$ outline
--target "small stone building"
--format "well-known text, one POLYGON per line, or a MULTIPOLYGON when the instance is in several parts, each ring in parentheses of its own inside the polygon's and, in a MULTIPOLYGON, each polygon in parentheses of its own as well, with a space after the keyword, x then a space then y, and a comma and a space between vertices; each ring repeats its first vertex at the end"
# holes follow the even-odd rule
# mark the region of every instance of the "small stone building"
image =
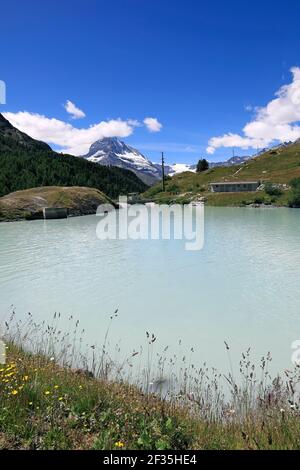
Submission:
POLYGON ((43 215, 44 219, 56 219, 67 218, 68 216, 68 209, 64 208, 43 208, 43 215))
POLYGON ((256 191, 260 185, 260 181, 237 181, 233 182, 219 182, 211 183, 210 185, 212 193, 213 192, 249 192, 256 191))

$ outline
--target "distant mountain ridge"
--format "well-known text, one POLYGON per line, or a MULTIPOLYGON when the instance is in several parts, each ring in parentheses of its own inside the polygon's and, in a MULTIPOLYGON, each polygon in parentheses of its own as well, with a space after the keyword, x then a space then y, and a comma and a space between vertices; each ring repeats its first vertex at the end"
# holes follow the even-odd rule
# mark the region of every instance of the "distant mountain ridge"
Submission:
POLYGON ((188 171, 193 172, 197 171, 196 170, 196 164, 177 163, 173 163, 173 164, 165 166, 165 174, 171 176, 173 176, 180 173, 188 171))
MULTIPOLYGON (((138 150, 128 145, 117 138, 103 138, 92 144, 87 154, 82 157, 84 158, 101 165, 110 166, 116 166, 128 169, 132 171, 143 181, 147 184, 153 184, 162 178, 162 169, 161 164, 152 162, 138 150)), ((196 167, 196 164, 175 163, 170 165, 166 164, 165 167, 165 175, 168 175, 172 176, 178 173, 186 171, 195 171, 196 167)))
MULTIPOLYGON (((105 138, 98 140, 92 144, 87 154, 82 157, 87 160, 105 166, 114 166, 127 169, 132 171, 144 182, 149 185, 154 184, 162 178, 162 168, 160 163, 153 163, 138 150, 128 145, 117 138, 113 137, 111 138, 105 138)), ((179 173, 188 171, 192 172, 196 172, 196 163, 192 164, 183 163, 165 164, 165 175, 173 176, 179 173)), ((237 156, 221 162, 214 162, 210 163, 210 167, 227 166, 243 163, 253 157, 249 156, 239 157, 237 156)))
POLYGON ((232 166, 233 165, 242 164, 254 157, 255 156, 241 156, 243 157, 238 156, 234 156, 225 161, 215 162, 210 162, 209 164, 210 168, 219 167, 223 166, 224 167, 232 166))

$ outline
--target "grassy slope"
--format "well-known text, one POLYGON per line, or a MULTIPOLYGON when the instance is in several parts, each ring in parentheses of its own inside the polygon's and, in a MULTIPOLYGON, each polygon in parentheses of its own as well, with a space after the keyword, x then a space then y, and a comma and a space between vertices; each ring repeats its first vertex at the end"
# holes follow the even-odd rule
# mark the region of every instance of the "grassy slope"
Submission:
POLYGON ((112 201, 100 191, 94 188, 76 187, 60 187, 52 186, 46 187, 34 188, 15 192, 0 198, 0 220, 16 220, 25 218, 28 214, 36 212, 40 210, 44 207, 61 207, 68 208, 71 215, 78 215, 82 214, 95 213, 97 206, 106 203, 112 203, 112 201))
POLYGON ((286 184, 293 178, 300 177, 300 142, 293 145, 276 151, 269 151, 254 159, 242 165, 236 165, 229 167, 217 167, 198 174, 187 172, 174 176, 171 180, 167 181, 165 194, 160 191, 161 184, 155 186, 151 188, 144 193, 144 197, 162 202, 179 201, 179 202, 191 200, 196 196, 206 196, 208 205, 241 205, 244 201, 248 203, 254 202, 256 197, 265 198, 266 202, 272 202, 279 205, 287 205, 288 196, 286 192, 274 201, 263 192, 255 193, 246 193, 212 194, 209 190, 209 183, 220 181, 248 181, 255 180, 270 181, 274 183, 286 184))
POLYGON ((62 368, 41 356, 28 355, 10 344, 7 366, 0 371, 0 448, 69 449, 109 449, 125 447, 130 448, 185 448, 192 445, 193 438, 188 420, 183 414, 175 412, 174 407, 167 405, 154 397, 146 396, 133 387, 122 384, 110 383, 88 378, 69 369, 62 368))
POLYGON ((0 449, 154 449, 295 449, 300 447, 300 432, 298 412, 293 410, 282 412, 276 403, 266 403, 257 413, 242 419, 231 414, 225 423, 199 419, 196 414, 192 417, 188 410, 150 395, 145 395, 132 386, 92 379, 65 368, 60 367, 50 360, 42 356, 25 353, 12 344, 8 344, 7 365, 0 367, 0 449))

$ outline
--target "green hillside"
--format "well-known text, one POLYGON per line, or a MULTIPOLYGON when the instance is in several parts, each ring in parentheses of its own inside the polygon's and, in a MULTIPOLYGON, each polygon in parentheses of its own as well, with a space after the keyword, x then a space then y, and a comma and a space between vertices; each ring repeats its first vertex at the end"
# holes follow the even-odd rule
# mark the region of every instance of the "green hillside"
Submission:
POLYGON ((74 156, 59 154, 53 151, 47 144, 35 140, 16 129, 0 114, 0 196, 24 189, 43 186, 78 186, 95 188, 116 199, 120 194, 145 191, 147 187, 133 172, 115 167, 105 167, 74 156))
POLYGON ((213 182, 230 181, 260 181, 264 183, 269 182, 281 185, 287 185, 294 178, 300 178, 300 141, 288 146, 270 150, 257 157, 250 160, 243 164, 226 167, 216 167, 200 173, 187 172, 179 174, 167 179, 166 184, 166 191, 162 192, 161 187, 161 183, 147 190, 142 196, 146 199, 150 199, 159 202, 188 202, 199 197, 204 197, 209 205, 238 205, 246 203, 256 203, 256 198, 259 204, 261 199, 267 203, 275 203, 279 205, 284 205, 288 204, 289 190, 283 190, 282 195, 275 197, 271 197, 263 191, 259 191, 252 193, 211 193, 209 184, 213 182))
POLYGON ((44 207, 58 207, 68 209, 68 215, 73 216, 95 214, 100 204, 110 204, 115 205, 112 200, 100 191, 94 188, 78 187, 74 186, 70 187, 52 186, 54 187, 40 187, 14 192, 0 198, 0 221, 10 221, 34 218, 43 218, 42 211, 44 207))

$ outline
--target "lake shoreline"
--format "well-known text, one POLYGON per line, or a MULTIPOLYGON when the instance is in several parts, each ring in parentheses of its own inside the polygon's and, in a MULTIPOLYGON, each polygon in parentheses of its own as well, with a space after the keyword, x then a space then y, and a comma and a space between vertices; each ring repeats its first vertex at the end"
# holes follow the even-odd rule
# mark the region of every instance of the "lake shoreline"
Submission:
MULTIPOLYGON (((205 203, 203 206, 213 208, 227 208, 238 209, 242 208, 257 209, 300 209, 297 207, 291 207, 287 205, 263 204, 259 204, 235 205, 219 205, 209 204, 205 203)), ((27 219, 25 215, 15 215, 13 212, 11 217, 2 217, 0 212, 0 223, 21 222, 27 221, 29 222, 34 220, 38 220, 40 219, 27 219)), ((90 215, 96 215, 97 211, 89 212, 79 211, 79 213, 72 213, 68 214, 68 218, 73 218, 82 217, 90 215)), ((40 220, 44 220, 41 216, 40 220)), ((159 204, 154 201, 151 201, 157 204, 159 204)), ((141 204, 146 204, 145 202, 141 204)), ((168 204, 171 205, 172 203, 168 204)))

